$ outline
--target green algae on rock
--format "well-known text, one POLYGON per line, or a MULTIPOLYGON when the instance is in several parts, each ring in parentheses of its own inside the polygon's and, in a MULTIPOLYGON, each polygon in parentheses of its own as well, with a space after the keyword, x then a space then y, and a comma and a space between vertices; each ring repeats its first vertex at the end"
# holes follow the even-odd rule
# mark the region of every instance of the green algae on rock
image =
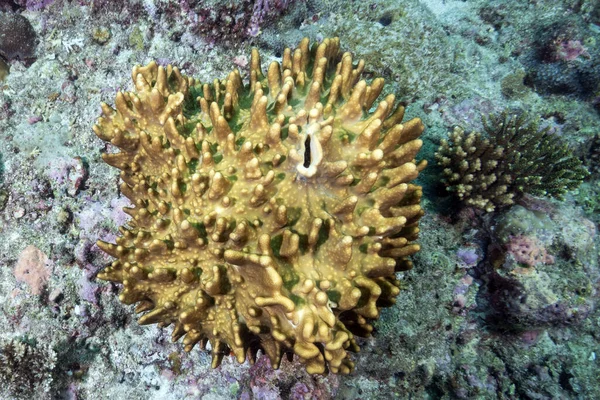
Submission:
POLYGON ((417 252, 418 223, 423 211, 420 205, 421 187, 411 183, 427 163, 414 160, 422 144, 423 125, 418 118, 402 123, 404 108, 389 94, 369 113, 384 85, 383 79, 361 80, 364 61, 354 64, 350 53, 341 54, 337 37, 312 46, 304 39, 295 50, 285 49, 282 62, 272 62, 263 76, 258 50, 252 50, 248 85, 243 83, 239 70, 232 71, 226 79, 203 85, 172 66, 162 67, 154 63, 133 69, 134 92, 116 94, 116 110, 103 103, 103 115, 93 129, 98 136, 121 149, 118 153, 103 154, 104 161, 121 170, 121 191, 135 206, 124 210, 132 217, 114 244, 98 241, 99 247, 117 259, 97 276, 124 285, 119 299, 126 304, 137 303, 141 324, 174 325, 173 341, 182 337, 186 352, 199 342, 203 349, 210 340, 214 367, 218 366, 225 355, 234 354, 238 362, 253 361, 261 349, 277 369, 283 355, 297 355, 309 373, 349 373, 354 368, 347 351, 359 351, 353 335, 368 336, 373 329, 370 321, 379 317, 380 308, 393 305, 400 286, 394 272, 412 268, 409 256, 417 252))

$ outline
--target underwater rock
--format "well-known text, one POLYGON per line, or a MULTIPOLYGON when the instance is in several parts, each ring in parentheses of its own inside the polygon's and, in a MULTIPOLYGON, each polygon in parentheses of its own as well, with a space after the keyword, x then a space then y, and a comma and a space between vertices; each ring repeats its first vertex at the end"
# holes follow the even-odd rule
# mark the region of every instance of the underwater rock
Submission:
POLYGON ((600 53, 596 44, 600 37, 588 28, 586 24, 575 17, 572 17, 538 27, 534 42, 530 52, 523 56, 523 62, 528 72, 525 82, 539 93, 546 94, 571 94, 586 98, 596 93, 599 88, 600 76, 600 64, 597 59, 600 53))
POLYGON ((15 59, 26 61, 34 58, 35 48, 36 34, 28 19, 19 14, 5 12, 0 14, 0 56, 8 61, 15 59))

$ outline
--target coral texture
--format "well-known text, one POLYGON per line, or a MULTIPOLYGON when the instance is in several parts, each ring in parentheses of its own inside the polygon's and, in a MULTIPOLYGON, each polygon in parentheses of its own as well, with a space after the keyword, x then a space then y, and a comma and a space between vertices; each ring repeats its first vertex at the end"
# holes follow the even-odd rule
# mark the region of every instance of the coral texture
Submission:
POLYGON ((304 39, 295 50, 285 49, 282 62, 272 62, 263 76, 258 50, 252 50, 248 85, 243 84, 239 70, 232 71, 226 79, 203 85, 170 66, 160 67, 155 63, 132 69, 136 92, 117 93, 116 110, 103 103, 103 115, 93 129, 100 138, 118 147, 121 152, 102 155, 107 163, 121 170, 121 191, 135 206, 124 210, 132 216, 114 245, 100 241, 97 245, 117 259, 97 276, 101 279, 123 283, 120 300, 127 304, 137 303, 141 324, 174 325, 172 340, 182 339, 187 352, 196 344, 211 344, 214 368, 232 351, 238 362, 254 361, 258 350, 265 352, 276 369, 283 355, 298 355, 309 373, 349 373, 354 366, 347 352, 359 350, 353 335, 367 336, 373 329, 369 321, 379 316, 380 308, 392 305, 400 288, 394 272, 411 268, 409 256, 417 252, 418 222, 422 214, 420 186, 411 183, 427 163, 416 163, 423 125, 417 118, 401 124, 405 107, 395 104, 394 95, 385 96, 372 114, 368 113, 383 89, 383 78, 375 78, 370 84, 360 79, 365 62, 353 63, 351 53, 341 54, 337 37, 312 46, 304 39))
POLYGON ((20 340, 11 340, 13 341, 3 342, 0 346, 0 395, 5 394, 10 394, 10 397, 4 398, 21 399, 31 399, 33 394, 35 398, 45 399, 51 397, 48 393, 53 380, 53 371, 55 367, 56 359, 56 354, 49 345, 37 345, 35 346, 20 340))
POLYGON ((580 160, 572 155, 566 144, 560 144, 558 137, 548 128, 539 130, 537 122, 527 122, 527 115, 513 116, 504 113, 499 116, 492 116, 483 120, 486 136, 476 132, 467 134, 459 126, 451 133, 449 141, 443 140, 436 154, 436 160, 443 169, 444 180, 448 191, 455 193, 465 204, 490 212, 502 207, 510 205, 526 193, 540 196, 549 195, 560 199, 569 190, 576 188, 588 174, 580 160))

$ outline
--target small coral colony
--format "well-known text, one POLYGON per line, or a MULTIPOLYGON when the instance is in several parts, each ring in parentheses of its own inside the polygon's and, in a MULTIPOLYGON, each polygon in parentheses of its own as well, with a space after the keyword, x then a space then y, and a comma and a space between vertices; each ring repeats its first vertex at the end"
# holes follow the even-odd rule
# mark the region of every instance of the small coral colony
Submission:
MULTIPOLYGON (((277 369, 283 356, 297 355, 309 373, 350 373, 354 366, 347 353, 360 350, 354 336, 368 336, 381 308, 393 305, 401 287, 395 273, 413 267, 408 257, 417 252, 418 221, 423 214, 421 187, 414 182, 427 163, 417 158, 424 128, 419 119, 403 121, 404 109, 391 94, 380 99, 384 79, 362 80, 364 61, 354 62, 350 53, 342 53, 337 37, 313 44, 304 38, 295 50, 285 49, 281 62, 272 62, 264 75, 258 51, 252 52, 248 82, 244 83, 238 70, 208 85, 181 74, 177 68, 154 63, 133 69, 134 92, 118 92, 114 109, 103 103, 103 114, 93 131, 103 140, 113 144, 115 150, 102 156, 107 163, 121 170, 121 190, 134 206, 124 209, 131 217, 114 244, 99 242, 101 248, 116 259, 97 276, 123 285, 119 300, 136 306, 142 324, 173 325, 172 340, 183 338, 185 351, 210 343, 214 368, 231 353, 239 362, 254 361, 260 349, 277 369)), ((486 124, 486 135, 455 132, 436 154, 449 190, 466 203, 489 211, 507 204, 530 189, 558 196, 576 185, 587 173, 577 160, 535 125, 506 116, 486 124)))

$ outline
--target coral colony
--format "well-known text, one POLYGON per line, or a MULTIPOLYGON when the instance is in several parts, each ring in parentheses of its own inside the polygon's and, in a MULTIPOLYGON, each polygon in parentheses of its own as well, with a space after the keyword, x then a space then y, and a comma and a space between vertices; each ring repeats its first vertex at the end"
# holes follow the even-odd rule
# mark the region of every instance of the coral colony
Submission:
POLYGON ((526 193, 541 196, 549 195, 561 199, 567 191, 576 188, 588 174, 581 161, 573 155, 566 144, 562 144, 557 136, 548 128, 539 130, 536 122, 527 123, 527 115, 513 116, 504 113, 499 116, 493 116, 483 121, 486 135, 474 132, 467 135, 459 126, 450 134, 449 140, 443 140, 436 154, 436 160, 443 169, 444 181, 449 192, 453 193, 466 204, 490 212, 513 204, 526 193))
POLYGON ((117 259, 97 276, 124 285, 119 299, 126 304, 137 303, 140 324, 173 325, 172 340, 182 339, 187 352, 198 343, 204 348, 210 342, 214 367, 219 366, 224 355, 234 354, 238 362, 254 361, 260 349, 277 369, 283 355, 297 355, 309 373, 350 373, 354 365, 347 353, 360 350, 353 335, 368 336, 373 329, 370 321, 379 317, 380 308, 391 306, 400 290, 394 272, 412 268, 408 257, 417 252, 418 222, 423 213, 420 203, 422 188, 412 182, 427 163, 414 160, 423 143, 419 138, 424 128, 419 118, 402 123, 404 108, 390 94, 378 103, 374 112, 368 113, 382 91, 384 80, 376 77, 369 86, 361 77, 365 62, 354 63, 350 53, 341 54, 339 40, 335 37, 310 46, 308 38, 301 41, 296 50, 285 49, 281 62, 272 62, 263 76, 258 50, 252 50, 249 82, 245 85, 236 69, 225 79, 207 85, 181 74, 176 67, 160 67, 155 63, 133 69, 134 92, 118 92, 114 109, 103 103, 103 115, 93 129, 100 138, 119 148, 120 152, 103 154, 104 161, 121 170, 121 191, 135 206, 124 210, 133 218, 121 229, 115 245, 99 241, 98 246, 117 259))

